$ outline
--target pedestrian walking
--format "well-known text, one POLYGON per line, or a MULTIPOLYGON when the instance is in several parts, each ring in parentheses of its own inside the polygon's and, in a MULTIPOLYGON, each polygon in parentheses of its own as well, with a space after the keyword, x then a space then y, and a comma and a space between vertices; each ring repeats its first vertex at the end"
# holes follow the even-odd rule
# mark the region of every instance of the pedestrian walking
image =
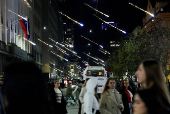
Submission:
MULTIPOLYGON (((140 65, 138 69, 135 74, 137 75, 138 81, 141 85, 141 90, 148 89, 153 93, 154 93, 155 96, 157 96, 161 105, 162 106, 158 107, 160 105, 156 105, 154 108, 169 110, 164 107, 170 107, 170 98, 169 96, 167 87, 165 81, 163 71, 161 67, 161 65, 158 61, 152 60, 145 60, 147 61, 143 61, 140 65)), ((149 108, 151 107, 146 107, 149 108)))
POLYGON ((79 95, 81 91, 82 83, 81 85, 80 80, 79 80, 75 83, 77 83, 75 89, 72 93, 73 97, 74 96, 76 96, 76 100, 77 104, 80 104, 79 97, 79 95), (75 94, 76 95, 74 95, 74 94, 75 94))
POLYGON ((170 108, 169 104, 162 103, 165 102, 161 100, 162 96, 159 96, 161 95, 152 89, 144 89, 139 91, 135 94, 134 99, 134 101, 132 106, 133 108, 133 114, 170 114, 170 108))
POLYGON ((122 113, 123 114, 132 114, 132 107, 131 109, 133 95, 132 92, 132 88, 129 84, 129 80, 128 79, 124 79, 121 84, 121 87, 119 91, 122 96, 123 106, 124 104, 124 109, 122 113))
POLYGON ((98 84, 98 80, 93 79, 89 79, 86 84, 86 87, 87 91, 84 96, 84 113, 87 114, 100 114, 99 109, 99 98, 97 92, 98 84))
POLYGON ((48 98, 47 90, 42 74, 41 70, 33 63, 29 62, 15 62, 17 63, 13 63, 5 67, 4 76, 4 82, 2 88, 2 93, 5 107, 6 113, 7 114, 52 114, 50 104, 50 102, 48 98))
POLYGON ((124 109, 123 103, 122 100, 122 95, 120 94, 119 93, 115 88, 116 88, 116 82, 114 78, 108 78, 106 83, 104 89, 103 93, 101 94, 100 109, 100 114, 121 114, 121 111, 125 110, 124 109))
POLYGON ((86 79, 83 85, 82 86, 81 92, 80 93, 79 98, 81 105, 81 114, 84 114, 84 96, 87 91, 86 89, 86 85, 87 81, 91 78, 86 78, 86 79))

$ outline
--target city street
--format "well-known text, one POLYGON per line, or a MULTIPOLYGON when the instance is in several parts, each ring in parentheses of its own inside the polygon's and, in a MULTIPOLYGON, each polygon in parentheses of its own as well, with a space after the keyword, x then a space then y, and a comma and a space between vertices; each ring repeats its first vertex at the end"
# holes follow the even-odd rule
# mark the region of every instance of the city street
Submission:
POLYGON ((75 105, 76 106, 69 105, 71 106, 67 107, 68 114, 78 114, 78 112, 79 106, 75 105))

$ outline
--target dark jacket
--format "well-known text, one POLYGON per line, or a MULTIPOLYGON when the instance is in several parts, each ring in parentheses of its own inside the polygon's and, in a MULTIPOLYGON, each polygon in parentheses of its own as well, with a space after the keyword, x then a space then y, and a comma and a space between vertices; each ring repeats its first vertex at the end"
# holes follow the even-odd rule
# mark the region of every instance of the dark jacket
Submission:
POLYGON ((145 104, 148 109, 148 113, 151 114, 170 114, 170 104, 169 104, 167 99, 162 95, 161 90, 157 89, 159 88, 155 86, 151 87, 150 89, 146 89, 138 91, 137 94, 139 94, 140 97, 145 104))
MULTIPOLYGON (((128 100, 127 96, 125 92, 125 87, 121 87, 119 90, 120 94, 122 95, 122 99, 124 107, 124 109, 122 113, 123 114, 130 114, 130 112, 128 100)), ((133 95, 133 90, 129 88, 128 89, 133 95)))
POLYGON ((53 114, 58 114, 56 113, 65 114, 67 113, 66 105, 66 102, 63 95, 63 92, 62 95, 61 103, 57 103, 56 98, 56 94, 54 88, 50 88, 51 90, 50 89, 51 94, 50 92, 51 96, 50 95, 51 99, 51 107, 53 111, 53 114))
POLYGON ((66 96, 71 95, 72 95, 72 93, 73 89, 72 89, 71 85, 68 84, 66 91, 66 96))

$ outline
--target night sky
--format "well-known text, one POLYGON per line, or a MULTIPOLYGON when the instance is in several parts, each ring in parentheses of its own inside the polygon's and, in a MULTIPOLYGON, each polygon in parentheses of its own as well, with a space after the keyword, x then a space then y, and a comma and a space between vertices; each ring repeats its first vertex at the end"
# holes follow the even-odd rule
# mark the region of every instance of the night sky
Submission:
MULTIPOLYGON (((109 55, 105 55, 97 50, 100 48, 94 44, 91 43, 91 47, 86 45, 90 42, 79 36, 83 35, 88 38, 104 46, 104 49, 109 50, 109 45, 110 41, 119 41, 119 40, 126 35, 114 28, 109 28, 106 32, 105 30, 101 30, 102 21, 92 15, 94 14, 106 21, 113 21, 118 24, 118 28, 119 28, 126 31, 128 33, 127 34, 132 32, 138 25, 142 27, 142 21, 143 17, 145 17, 146 13, 128 4, 130 2, 146 10, 147 6, 148 0, 98 0, 98 4, 96 0, 66 0, 66 1, 63 8, 63 6, 59 6, 59 9, 63 11, 62 12, 81 23, 85 24, 82 28, 79 24, 74 24, 75 26, 75 41, 74 50, 83 58, 80 60, 79 58, 79 62, 82 67, 85 67, 83 63, 81 62, 83 60, 88 61, 87 56, 82 53, 83 52, 90 53, 92 56, 102 58, 100 59, 105 59, 109 57, 109 55), (108 18, 104 16, 99 13, 97 13, 93 10, 85 5, 83 4, 86 3, 97 9, 102 12, 109 15, 110 17, 108 18), (92 33, 89 32, 90 29, 92 29, 92 33)), ((75 23, 68 19, 63 16, 63 20, 68 24, 72 24, 75 23)), ((97 65, 91 61, 94 59, 90 59, 90 65, 97 65)))

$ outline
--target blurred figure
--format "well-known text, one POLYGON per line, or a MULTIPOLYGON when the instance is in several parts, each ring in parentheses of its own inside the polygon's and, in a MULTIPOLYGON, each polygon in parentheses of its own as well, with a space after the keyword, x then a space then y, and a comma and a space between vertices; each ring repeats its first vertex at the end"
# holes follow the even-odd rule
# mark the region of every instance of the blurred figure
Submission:
POLYGON ((120 95, 118 91, 115 89, 116 85, 116 82, 114 78, 108 78, 106 83, 104 89, 103 93, 101 94, 100 109, 100 113, 103 114, 121 114, 121 110, 122 112, 124 108, 121 98, 122 100, 122 95, 120 95))
POLYGON ((27 62, 19 62, 8 65, 5 69, 4 76, 4 82, 2 88, 2 92, 5 106, 6 112, 6 114, 50 114, 52 113, 51 109, 50 104, 51 101, 48 100, 47 87, 46 89, 45 83, 43 79, 41 70, 33 63, 27 62))
POLYGON ((53 98, 54 104, 54 108, 53 109, 55 113, 54 114, 58 113, 59 111, 60 113, 61 114, 66 114, 67 113, 66 106, 66 102, 64 98, 63 94, 59 88, 60 86, 60 82, 59 81, 55 81, 54 83, 55 87, 53 89, 53 93, 54 97, 53 98))
POLYGON ((100 114, 99 109, 99 98, 97 94, 98 82, 97 80, 93 79, 89 79, 86 84, 86 87, 87 91, 84 96, 84 113, 87 114, 100 114))
POLYGON ((81 114, 84 114, 84 99, 83 99, 86 92, 87 92, 86 87, 86 85, 87 81, 91 78, 86 78, 86 79, 83 85, 82 86, 81 93, 80 91, 79 99, 81 103, 81 114))
POLYGON ((165 101, 162 101, 160 94, 155 92, 155 91, 148 89, 143 89, 145 90, 141 90, 136 93, 134 97, 134 102, 132 106, 133 108, 133 114, 170 114, 170 106, 167 105, 169 104, 165 105, 163 102, 165 101))
POLYGON ((122 96, 123 106, 124 104, 124 109, 122 113, 123 114, 132 114, 132 107, 131 109, 133 95, 132 92, 132 88, 130 84, 129 86, 129 81, 130 80, 126 79, 122 81, 120 90, 119 91, 122 96))
POLYGON ((82 83, 81 85, 80 80, 79 80, 75 83, 77 83, 75 89, 72 93, 73 97, 75 93, 76 99, 76 100, 78 103, 77 104, 81 103, 80 102, 79 99, 79 95, 81 91, 82 83))
MULTIPOLYGON (((165 107, 169 106, 170 108, 170 100, 166 84, 165 85, 165 81, 163 71, 159 62, 154 60, 146 60, 148 61, 143 61, 140 65, 138 69, 135 74, 137 75, 138 81, 141 85, 141 90, 146 89, 148 89, 154 93, 155 93, 156 96, 159 96, 159 100, 160 100, 162 106, 159 108, 164 107, 165 107)), ((154 108, 158 108, 160 107, 156 107, 154 108)))
POLYGON ((131 90, 133 95, 136 93, 137 89, 136 85, 135 84, 131 78, 129 81, 129 85, 130 85, 132 90, 131 90))
POLYGON ((66 96, 70 95, 71 97, 72 93, 72 90, 71 83, 68 83, 66 91, 66 96))

